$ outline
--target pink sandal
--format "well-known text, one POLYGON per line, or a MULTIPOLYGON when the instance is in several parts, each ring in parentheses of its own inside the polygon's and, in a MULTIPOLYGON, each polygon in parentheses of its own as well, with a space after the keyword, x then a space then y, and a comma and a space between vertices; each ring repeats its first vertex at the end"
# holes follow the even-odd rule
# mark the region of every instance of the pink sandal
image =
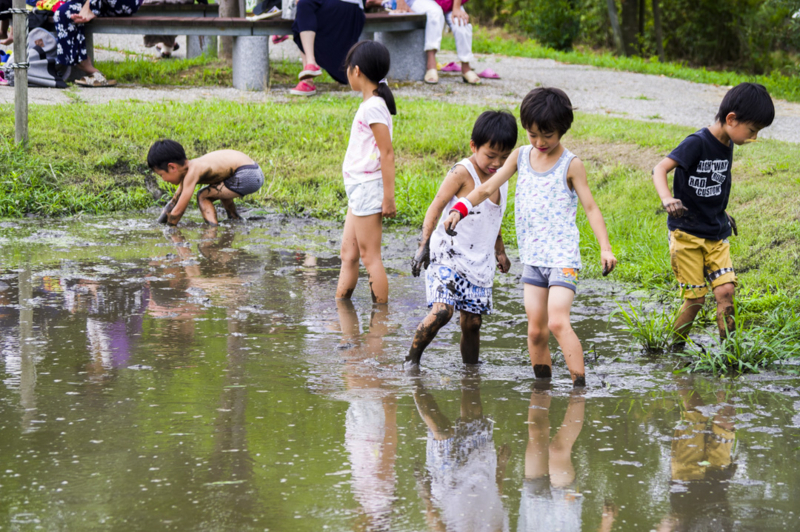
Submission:
POLYGON ((483 71, 477 74, 480 78, 491 79, 500 79, 500 77, 496 72, 489 68, 488 68, 483 71))
POLYGON ((451 62, 441 68, 440 71, 445 72, 461 72, 461 67, 455 62, 451 62))

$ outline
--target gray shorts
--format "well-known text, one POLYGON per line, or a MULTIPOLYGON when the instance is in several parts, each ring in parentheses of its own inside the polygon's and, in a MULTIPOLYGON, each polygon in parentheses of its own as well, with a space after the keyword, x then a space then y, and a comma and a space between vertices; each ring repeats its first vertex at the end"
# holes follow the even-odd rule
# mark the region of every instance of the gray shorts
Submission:
POLYGON ((523 283, 545 288, 549 288, 553 286, 562 286, 570 289, 574 292, 577 292, 578 274, 579 270, 572 268, 558 268, 540 267, 524 265, 522 277, 521 279, 523 283))
POLYGON ((234 173, 235 174, 223 182, 226 188, 243 196, 254 193, 260 189, 264 182, 264 174, 257 164, 240 166, 234 173))

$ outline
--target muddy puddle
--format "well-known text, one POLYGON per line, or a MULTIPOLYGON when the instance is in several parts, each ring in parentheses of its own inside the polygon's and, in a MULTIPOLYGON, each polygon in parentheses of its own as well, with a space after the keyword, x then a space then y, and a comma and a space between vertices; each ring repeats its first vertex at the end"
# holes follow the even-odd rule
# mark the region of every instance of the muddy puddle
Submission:
POLYGON ((373 309, 363 281, 349 305, 333 301, 338 269, 339 226, 272 215, 255 222, 210 229, 191 223, 179 231, 166 232, 147 216, 129 219, 109 217, 53 221, 31 220, 0 223, 0 530, 390 530, 395 531, 800 530, 800 427, 798 380, 770 373, 732 381, 673 375, 674 359, 642 359, 609 316, 615 298, 627 298, 623 286, 583 282, 574 312, 574 323, 588 353, 587 390, 573 393, 564 363, 556 366, 551 387, 536 386, 527 360, 518 263, 495 283, 497 313, 484 321, 481 367, 466 371, 459 361, 457 324, 451 323, 425 353, 421 375, 411 378, 400 369, 414 329, 425 313, 423 282, 406 274, 416 234, 393 229, 384 241, 392 300, 387 309, 373 309))

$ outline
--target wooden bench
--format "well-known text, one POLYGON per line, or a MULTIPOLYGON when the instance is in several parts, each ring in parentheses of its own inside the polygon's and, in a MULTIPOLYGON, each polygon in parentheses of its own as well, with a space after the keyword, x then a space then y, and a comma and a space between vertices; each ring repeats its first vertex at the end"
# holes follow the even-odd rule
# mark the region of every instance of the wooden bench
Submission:
MULTIPOLYGON (((269 38, 273 35, 290 35, 293 21, 278 18, 258 21, 252 21, 241 18, 227 18, 207 16, 205 10, 203 16, 196 15, 183 17, 137 15, 130 17, 99 17, 85 25, 87 41, 87 47, 91 47, 94 34, 130 34, 206 36, 234 36, 233 55, 233 86, 241 90, 266 90, 269 85, 269 38)), ((389 74, 390 79, 422 81, 425 73, 424 32, 426 18, 424 14, 390 15, 386 13, 367 13, 362 39, 372 39, 384 43, 390 51, 392 64, 389 74)), ((186 6, 189 12, 198 13, 197 6, 186 6)))

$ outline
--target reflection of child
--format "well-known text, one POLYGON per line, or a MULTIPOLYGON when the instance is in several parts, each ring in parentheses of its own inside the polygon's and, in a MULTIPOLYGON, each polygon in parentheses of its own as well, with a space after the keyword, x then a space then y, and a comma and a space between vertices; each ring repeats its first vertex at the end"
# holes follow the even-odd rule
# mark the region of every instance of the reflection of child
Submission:
POLYGON ((552 362, 548 344, 551 329, 560 344, 575 387, 585 385, 583 352, 581 344, 570 324, 570 310, 577 287, 577 275, 581 265, 579 246, 579 231, 576 224, 577 206, 580 201, 601 249, 601 262, 604 273, 611 272, 617 263, 610 246, 604 219, 591 194, 583 163, 561 144, 561 139, 571 126, 573 119, 572 103, 562 90, 550 88, 536 88, 525 96, 520 109, 521 123, 527 131, 530 144, 514 151, 505 164, 493 177, 455 204, 444 224, 447 231, 453 231, 462 219, 478 211, 477 207, 505 184, 515 173, 519 172, 515 201, 516 228, 520 257, 523 264, 524 304, 528 319, 528 345, 531 362, 537 378, 551 378, 552 362))
POLYGON ((260 189, 264 181, 264 174, 256 163, 244 153, 233 150, 221 150, 212 152, 195 159, 188 160, 183 147, 179 143, 172 140, 162 140, 154 143, 150 148, 147 159, 148 166, 165 181, 179 187, 159 220, 173 226, 177 224, 183 215, 198 184, 209 185, 197 192, 197 200, 204 220, 211 225, 217 225, 217 217, 213 202, 219 200, 226 210, 230 219, 240 219, 232 200, 254 193, 260 189))
POLYGON ((396 213, 394 193, 395 179, 394 153, 392 146, 392 115, 396 113, 394 98, 384 79, 390 68, 390 56, 385 46, 375 41, 361 41, 351 48, 345 62, 349 84, 354 91, 362 93, 363 100, 359 107, 353 122, 347 151, 343 165, 344 184, 348 199, 348 207, 341 247, 341 267, 336 294, 337 300, 350 298, 357 284, 359 272, 359 260, 363 261, 368 273, 373 302, 385 304, 388 300, 388 282, 381 257, 382 217, 394 217, 396 213))
POLYGON ((517 138, 517 121, 509 112, 487 111, 479 116, 473 128, 470 144, 472 156, 457 163, 448 173, 427 212, 423 225, 420 247, 412 261, 412 274, 418 277, 422 268, 426 268, 427 301, 431 311, 418 327, 406 361, 412 364, 419 364, 423 352, 443 326, 449 322, 455 310, 460 311, 460 323, 462 331, 461 350, 463 363, 478 364, 480 333, 483 314, 490 314, 492 306, 492 290, 496 260, 502 273, 509 271, 510 263, 506 254, 500 230, 507 201, 507 183, 500 187, 481 208, 459 226, 458 234, 451 236, 445 233, 442 213, 450 211, 454 204, 490 178, 503 165, 516 144, 517 138))
POLYGON ((653 169, 654 185, 668 214, 667 223, 669 231, 671 263, 674 274, 684 294, 684 304, 674 326, 677 342, 681 344, 688 333, 697 314, 704 304, 707 291, 706 281, 710 284, 717 303, 717 320, 720 337, 724 338, 733 327, 733 301, 736 279, 731 259, 728 238, 738 232, 732 217, 726 213, 731 187, 731 170, 734 146, 755 140, 759 131, 772 123, 775 114, 773 102, 764 86, 752 83, 742 83, 729 91, 722 101, 714 124, 689 136, 653 169), (674 168, 675 172, 672 193, 667 182, 667 176, 674 168))
POLYGON ((508 530, 508 518, 501 498, 503 481, 510 451, 507 445, 496 451, 493 439, 493 421, 483 415, 480 394, 479 382, 477 378, 466 377, 462 379, 461 417, 452 423, 444 416, 432 395, 426 390, 419 378, 415 382, 414 399, 420 414, 428 427, 426 462, 427 474, 419 479, 422 496, 426 506, 426 514, 432 529, 445 530, 482 530, 493 532, 508 530))

